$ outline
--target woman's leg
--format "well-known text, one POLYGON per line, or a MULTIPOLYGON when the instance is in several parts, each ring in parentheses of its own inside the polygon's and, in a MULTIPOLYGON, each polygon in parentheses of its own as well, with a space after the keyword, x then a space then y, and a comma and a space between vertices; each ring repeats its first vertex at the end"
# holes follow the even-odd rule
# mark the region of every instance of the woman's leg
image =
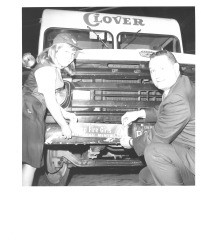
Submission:
POLYGON ((36 168, 32 167, 33 166, 27 164, 23 164, 22 167, 22 186, 32 186, 33 181, 35 172, 36 170, 36 168))

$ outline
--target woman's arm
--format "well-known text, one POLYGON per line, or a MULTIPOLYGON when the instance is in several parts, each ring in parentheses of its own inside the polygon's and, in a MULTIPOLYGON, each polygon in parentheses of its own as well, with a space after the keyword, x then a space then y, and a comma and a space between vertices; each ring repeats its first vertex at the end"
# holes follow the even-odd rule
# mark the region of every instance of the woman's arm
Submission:
POLYGON ((60 107, 62 114, 65 119, 69 119, 71 123, 72 122, 77 122, 78 118, 77 117, 74 113, 67 112, 66 110, 61 107, 60 107))
POLYGON ((63 135, 68 138, 71 138, 71 131, 62 114, 60 105, 57 103, 55 93, 56 69, 50 66, 48 66, 38 69, 35 73, 35 75, 38 86, 38 91, 43 94, 45 99, 46 105, 49 111, 53 117, 60 126, 62 130, 63 135))

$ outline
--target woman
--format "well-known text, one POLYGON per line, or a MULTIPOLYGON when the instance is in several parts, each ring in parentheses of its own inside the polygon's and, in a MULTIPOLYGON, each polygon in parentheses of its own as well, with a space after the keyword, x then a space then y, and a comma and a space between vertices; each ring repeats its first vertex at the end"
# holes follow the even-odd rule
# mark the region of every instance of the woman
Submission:
POLYGON ((61 127, 62 135, 66 138, 71 138, 71 129, 64 119, 68 119, 71 121, 77 121, 75 114, 66 112, 56 101, 55 90, 62 87, 64 83, 62 79, 60 70, 72 64, 76 53, 79 49, 76 45, 75 41, 67 32, 56 36, 51 47, 43 51, 37 58, 37 64, 30 74, 23 87, 23 113, 22 132, 23 136, 22 170, 22 186, 31 186, 33 182, 34 176, 36 169, 42 167, 44 163, 43 156, 43 152, 45 133, 45 114, 47 108, 55 120, 61 127))

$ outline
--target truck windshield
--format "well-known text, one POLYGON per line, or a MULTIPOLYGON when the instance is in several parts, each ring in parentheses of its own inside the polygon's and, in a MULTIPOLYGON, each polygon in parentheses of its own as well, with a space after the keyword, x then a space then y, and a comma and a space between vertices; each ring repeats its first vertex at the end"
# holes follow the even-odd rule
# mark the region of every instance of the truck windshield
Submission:
POLYGON ((44 38, 44 48, 50 47, 52 45, 53 41, 57 34, 62 33, 69 33, 73 36, 74 36, 77 41, 77 46, 78 46, 83 49, 111 49, 114 47, 113 42, 113 38, 112 34, 106 31, 101 31, 93 30, 87 29, 89 30, 69 29, 50 28, 45 31, 44 38))
POLYGON ((117 43, 118 49, 145 49, 158 50, 165 49, 172 52, 181 52, 180 45, 178 38, 177 38, 173 36, 164 35, 148 34, 143 34, 138 31, 139 32, 133 33, 127 33, 123 32, 118 34, 117 39, 117 43))

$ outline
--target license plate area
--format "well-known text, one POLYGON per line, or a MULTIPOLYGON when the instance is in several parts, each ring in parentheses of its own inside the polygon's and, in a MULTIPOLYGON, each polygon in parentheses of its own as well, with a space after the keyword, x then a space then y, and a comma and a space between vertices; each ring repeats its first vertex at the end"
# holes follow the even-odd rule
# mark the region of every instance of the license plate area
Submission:
POLYGON ((77 124, 70 125, 72 131, 72 135, 78 137, 88 137, 107 138, 121 138, 124 136, 128 135, 128 128, 125 128, 123 125, 119 124, 109 124, 91 123, 75 123, 77 124))
POLYGON ((153 124, 142 124, 134 123, 128 128, 120 124, 112 124, 90 123, 76 123, 70 125, 72 132, 72 139, 67 139, 62 136, 61 129, 59 125, 54 123, 55 124, 47 124, 45 140, 45 144, 119 144, 120 139, 124 137, 129 136, 135 138, 139 136, 153 127, 153 124))

